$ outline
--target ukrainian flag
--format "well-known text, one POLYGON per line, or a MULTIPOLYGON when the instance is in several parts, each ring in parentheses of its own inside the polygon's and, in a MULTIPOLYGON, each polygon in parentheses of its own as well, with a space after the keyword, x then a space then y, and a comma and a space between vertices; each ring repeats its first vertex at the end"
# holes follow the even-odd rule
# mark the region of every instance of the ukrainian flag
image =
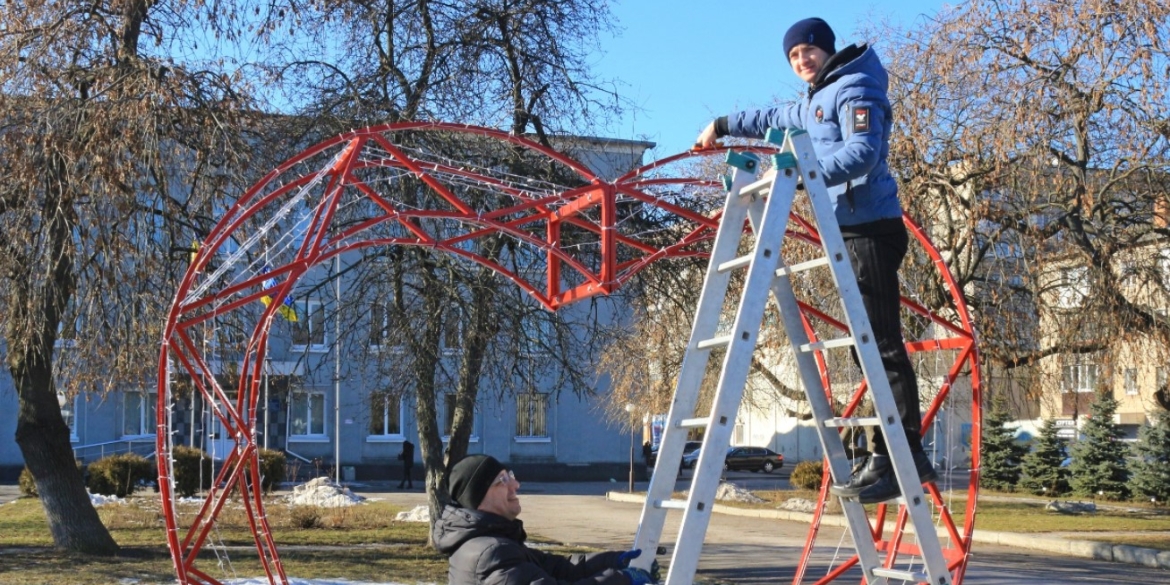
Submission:
MULTIPOLYGON (((289 322, 299 322, 294 307, 294 302, 291 296, 286 296, 284 301, 278 309, 278 313, 289 322)), ((270 278, 263 281, 262 286, 266 289, 275 287, 277 284, 275 278, 270 278)), ((272 297, 268 295, 264 295, 261 300, 266 307, 271 305, 273 301, 272 297)), ((269 273, 270 269, 265 267, 264 271, 269 273)))

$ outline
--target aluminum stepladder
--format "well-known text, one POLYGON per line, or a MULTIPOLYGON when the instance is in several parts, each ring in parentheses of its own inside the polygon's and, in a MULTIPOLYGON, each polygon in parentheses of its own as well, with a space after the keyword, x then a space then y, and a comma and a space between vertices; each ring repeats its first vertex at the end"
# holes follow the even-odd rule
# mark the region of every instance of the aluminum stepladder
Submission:
MULTIPOLYGON (((634 548, 652 552, 659 547, 667 513, 671 508, 684 511, 665 583, 669 585, 687 585, 693 581, 730 440, 769 296, 776 298, 834 482, 845 482, 852 468, 837 428, 881 425, 910 520, 914 526, 922 561, 916 570, 883 566, 863 505, 853 499, 840 499, 867 585, 910 582, 949 585, 951 577, 914 464, 828 193, 820 174, 810 137, 803 130, 773 131, 766 138, 783 148, 774 158, 774 168, 757 180, 758 160, 753 155, 728 152, 728 161, 734 168, 693 325, 635 539, 634 548), (850 334, 841 338, 810 343, 791 282, 792 273, 827 266, 838 290, 850 334), (855 348, 877 417, 854 419, 835 418, 814 354, 831 348, 855 348), (824 257, 787 266, 780 253, 800 179, 803 183, 821 238, 824 257), (684 501, 671 498, 688 432, 697 428, 705 430, 689 493, 684 501), (713 348, 726 348, 712 408, 707 416, 695 416, 700 387, 713 348), (724 333, 718 330, 732 272, 747 269, 732 328, 724 333), (749 254, 738 256, 745 219, 750 221, 755 241, 749 254)), ((648 569, 654 555, 643 555, 631 564, 648 569)))

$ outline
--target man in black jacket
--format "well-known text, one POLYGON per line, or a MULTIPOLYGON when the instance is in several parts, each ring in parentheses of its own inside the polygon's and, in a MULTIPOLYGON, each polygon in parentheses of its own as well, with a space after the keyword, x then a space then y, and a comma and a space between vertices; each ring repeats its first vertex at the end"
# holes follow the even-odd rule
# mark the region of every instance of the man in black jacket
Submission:
POLYGON ((645 585, 658 581, 644 570, 628 566, 630 560, 639 556, 640 551, 606 552, 566 557, 528 548, 523 523, 518 518, 521 508, 517 494, 520 485, 513 473, 490 455, 470 455, 455 464, 448 479, 453 502, 444 507, 433 527, 433 539, 438 549, 449 557, 449 585, 551 585, 566 584, 589 585, 645 585))

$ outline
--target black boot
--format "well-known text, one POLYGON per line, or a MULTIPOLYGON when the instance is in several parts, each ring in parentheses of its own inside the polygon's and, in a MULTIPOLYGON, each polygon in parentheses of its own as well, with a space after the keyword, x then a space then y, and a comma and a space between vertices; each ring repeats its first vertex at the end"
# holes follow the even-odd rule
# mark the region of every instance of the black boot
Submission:
MULTIPOLYGON (((876 482, 858 491, 857 498, 859 502, 865 504, 882 502, 900 496, 901 492, 892 468, 876 482)), ((917 451, 912 453, 917 473, 921 484, 937 480, 937 474, 927 455, 922 451, 917 451)))
POLYGON ((849 479, 843 484, 835 484, 830 487, 830 493, 840 497, 855 497, 865 488, 876 483, 887 474, 892 474, 892 467, 888 455, 871 454, 859 464, 855 466, 849 479))

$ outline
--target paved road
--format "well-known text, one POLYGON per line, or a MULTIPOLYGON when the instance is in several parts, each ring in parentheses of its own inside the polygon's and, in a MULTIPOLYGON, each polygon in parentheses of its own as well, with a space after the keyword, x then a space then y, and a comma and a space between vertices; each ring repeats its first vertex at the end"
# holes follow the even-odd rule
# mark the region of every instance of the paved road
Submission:
MULTIPOLYGON (((629 547, 641 512, 641 505, 605 500, 606 491, 625 489, 625 484, 620 483, 522 484, 520 492, 523 511, 521 516, 529 533, 543 539, 593 547, 617 549, 629 547)), ((791 583, 807 530, 804 523, 714 514, 708 531, 699 568, 701 578, 738 585, 773 585, 791 583)), ((975 543, 964 585, 1039 585, 1090 584, 1145 585, 1170 583, 1170 571, 1130 565, 975 543)), ((421 493, 384 492, 357 488, 357 492, 407 505, 414 505, 426 501, 421 493)), ((739 484, 783 480, 784 476, 734 475, 731 480, 739 484)), ((672 513, 666 531, 676 531, 680 516, 672 513)), ((639 484, 636 489, 645 490, 646 484, 639 484)), ((851 578, 840 583, 857 583, 851 578)))

